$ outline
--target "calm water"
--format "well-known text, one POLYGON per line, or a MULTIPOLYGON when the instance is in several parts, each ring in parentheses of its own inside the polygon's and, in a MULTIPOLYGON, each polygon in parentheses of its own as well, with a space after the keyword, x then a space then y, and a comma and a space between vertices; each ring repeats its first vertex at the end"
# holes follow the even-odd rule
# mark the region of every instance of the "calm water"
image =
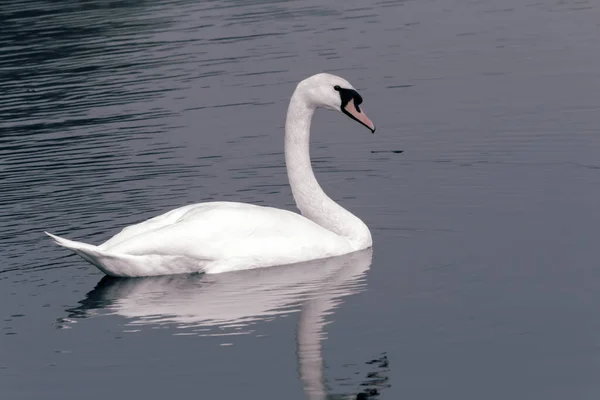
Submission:
POLYGON ((402 399, 597 399, 600 395, 600 158, 600 6, 594 1, 375 1, 145 1, 129 2, 87 1, 13 1, 0 5, 0 393, 2 399, 198 398, 203 399, 402 399), (344 76, 358 88, 379 131, 374 135, 337 113, 319 112, 313 125, 313 168, 326 191, 368 223, 374 236, 374 251, 319 263, 213 276, 183 276, 113 281, 45 237, 44 230, 93 243, 100 243, 127 226, 181 205, 208 200, 237 200, 294 209, 283 162, 283 124, 287 102, 296 82, 323 69, 344 76))

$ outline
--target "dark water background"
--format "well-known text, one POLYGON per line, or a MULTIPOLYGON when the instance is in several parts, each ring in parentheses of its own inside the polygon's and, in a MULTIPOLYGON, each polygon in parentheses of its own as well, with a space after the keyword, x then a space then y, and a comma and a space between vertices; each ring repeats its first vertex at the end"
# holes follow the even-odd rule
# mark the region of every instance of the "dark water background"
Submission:
POLYGON ((597 399, 600 395, 600 5, 593 1, 374 1, 67 1, 3 1, 0 12, 0 399, 210 398, 285 399, 361 398, 363 392, 382 399, 597 399), (125 226, 192 202, 225 199, 294 208, 283 165, 283 123, 288 100, 296 82, 321 70, 343 75, 358 88, 379 131, 374 135, 336 113, 319 112, 313 125, 313 157, 316 174, 327 192, 367 222, 374 236, 373 258, 342 260, 338 263, 210 277, 192 276, 112 282, 88 264, 51 243, 42 230, 98 244, 125 226))

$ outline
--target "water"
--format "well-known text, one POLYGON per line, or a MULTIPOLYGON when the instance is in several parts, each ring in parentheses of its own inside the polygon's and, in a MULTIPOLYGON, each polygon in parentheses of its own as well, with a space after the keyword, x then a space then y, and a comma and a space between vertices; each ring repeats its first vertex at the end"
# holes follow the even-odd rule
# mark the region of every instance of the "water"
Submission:
POLYGON ((132 2, 18 1, 0 5, 0 335, 0 394, 3 399, 158 398, 170 397, 292 399, 379 398, 596 399, 600 394, 599 246, 600 154, 600 7, 593 1, 505 2, 455 0, 450 2, 194 1, 132 2), (185 276, 123 281, 107 279, 90 265, 51 243, 42 230, 93 243, 104 241, 125 226, 187 203, 219 199, 244 201, 294 209, 283 163, 283 124, 287 101, 297 81, 323 69, 344 76, 358 88, 379 131, 374 135, 340 114, 319 112, 313 124, 313 157, 316 174, 326 191, 370 225, 374 238, 374 251, 331 262, 215 276, 185 276))

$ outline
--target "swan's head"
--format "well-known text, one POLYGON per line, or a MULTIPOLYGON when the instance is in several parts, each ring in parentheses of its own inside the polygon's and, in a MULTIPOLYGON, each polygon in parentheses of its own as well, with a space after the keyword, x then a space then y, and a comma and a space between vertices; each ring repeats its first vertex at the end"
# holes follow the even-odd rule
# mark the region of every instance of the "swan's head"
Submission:
POLYGON ((373 134, 375 131, 375 126, 365 113, 360 106, 363 100, 360 95, 348 81, 338 76, 326 73, 319 73, 308 78, 302 81, 298 84, 298 90, 302 91, 307 101, 315 107, 320 107, 343 112, 346 115, 370 129, 373 134))

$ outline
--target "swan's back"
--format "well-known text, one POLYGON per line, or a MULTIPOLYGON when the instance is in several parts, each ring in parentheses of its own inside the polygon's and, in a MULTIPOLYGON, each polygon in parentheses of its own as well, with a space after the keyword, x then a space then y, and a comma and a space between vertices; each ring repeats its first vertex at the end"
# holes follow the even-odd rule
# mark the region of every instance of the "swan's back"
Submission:
POLYGON ((306 258, 323 258, 343 254, 351 250, 347 241, 298 214, 285 210, 242 203, 224 202, 212 202, 186 206, 169 212, 139 224, 129 227, 99 247, 104 250, 115 254, 181 256, 200 261, 205 272, 221 272, 216 270, 221 268, 231 270, 246 268, 294 263, 306 258))

